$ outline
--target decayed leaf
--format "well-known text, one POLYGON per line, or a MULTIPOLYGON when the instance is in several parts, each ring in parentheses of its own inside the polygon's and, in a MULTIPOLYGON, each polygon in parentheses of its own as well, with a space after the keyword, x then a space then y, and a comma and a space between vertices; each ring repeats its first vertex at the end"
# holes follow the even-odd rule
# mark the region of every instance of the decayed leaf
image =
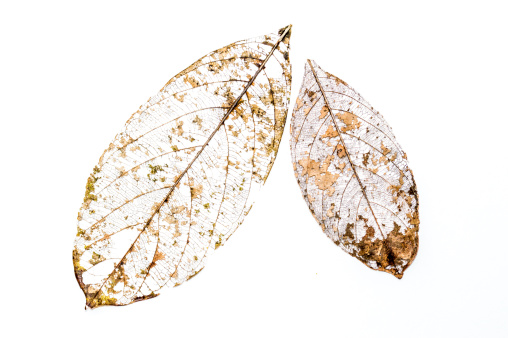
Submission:
POLYGON ((303 83, 295 106, 291 123, 291 150, 295 175, 311 212, 328 237, 347 252, 373 269, 388 272, 399 278, 415 258, 418 247, 418 196, 412 172, 409 168, 406 155, 396 141, 392 131, 382 116, 355 91, 343 81, 319 68, 312 60, 307 61, 303 83))
POLYGON ((206 258, 232 235, 249 211, 256 191, 265 182, 276 156, 286 119, 290 93, 291 69, 288 56, 290 31, 289 25, 277 33, 237 42, 208 54, 174 77, 130 118, 123 129, 105 151, 87 182, 84 202, 78 214, 78 230, 73 257, 76 277, 86 297, 86 305, 91 308, 103 305, 123 305, 157 296, 163 286, 176 286, 196 275, 204 266, 206 258))

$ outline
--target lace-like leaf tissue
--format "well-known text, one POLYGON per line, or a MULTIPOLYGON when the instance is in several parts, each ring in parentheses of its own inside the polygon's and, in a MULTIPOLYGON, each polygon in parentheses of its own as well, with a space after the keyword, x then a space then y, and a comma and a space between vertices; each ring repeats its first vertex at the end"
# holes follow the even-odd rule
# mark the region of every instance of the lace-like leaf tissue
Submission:
POLYGON ((193 277, 204 267, 207 257, 232 235, 249 211, 258 188, 264 184, 276 157, 286 119, 290 94, 291 70, 289 59, 289 43, 291 25, 276 33, 237 42, 208 54, 174 77, 152 98, 130 117, 123 129, 105 151, 87 181, 84 202, 78 214, 78 228, 73 257, 76 278, 86 297, 86 305, 90 308, 106 305, 124 305, 157 296, 161 287, 178 285, 193 277))
POLYGON ((351 255, 355 257, 372 269, 388 272, 400 279, 417 254, 419 221, 418 206, 418 196, 412 172, 409 168, 406 155, 396 141, 392 131, 382 116, 355 91, 343 81, 319 68, 312 60, 307 61, 303 83, 294 108, 291 124, 291 149, 293 165, 298 183, 311 212, 327 236, 351 255))

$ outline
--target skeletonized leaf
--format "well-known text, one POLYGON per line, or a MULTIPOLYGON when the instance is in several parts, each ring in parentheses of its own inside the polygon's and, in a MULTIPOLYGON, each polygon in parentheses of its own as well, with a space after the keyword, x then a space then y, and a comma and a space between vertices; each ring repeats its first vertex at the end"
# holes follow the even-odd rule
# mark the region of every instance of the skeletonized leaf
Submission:
POLYGON ((103 305, 123 305, 157 296, 163 286, 176 286, 196 275, 203 267, 208 256, 232 235, 249 211, 256 191, 265 182, 276 156, 286 119, 290 93, 291 69, 288 56, 290 31, 289 25, 277 33, 237 42, 208 54, 174 77, 154 96, 129 118, 125 126, 105 151, 87 182, 84 202, 78 215, 78 230, 73 256, 76 278, 86 297, 86 305, 91 308, 103 305))
POLYGON ((295 175, 311 212, 329 238, 351 255, 357 258, 372 269, 388 272, 399 278, 415 258, 418 247, 418 231, 419 223, 417 191, 412 172, 409 168, 406 155, 396 141, 392 131, 382 116, 355 91, 343 81, 319 68, 313 61, 307 60, 303 83, 294 108, 291 126, 291 150, 295 175))

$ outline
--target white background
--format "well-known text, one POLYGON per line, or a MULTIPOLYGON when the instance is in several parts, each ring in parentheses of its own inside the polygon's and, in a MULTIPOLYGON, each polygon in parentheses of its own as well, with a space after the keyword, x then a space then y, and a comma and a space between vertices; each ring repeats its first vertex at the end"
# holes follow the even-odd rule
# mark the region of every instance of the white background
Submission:
POLYGON ((508 337, 507 176, 508 10, 502 1, 425 1, 420 3, 405 1, 226 1, 213 0, 200 3, 189 1, 144 2, 116 1, 2 1, 0 7, 0 113, 1 303, 0 330, 10 336, 75 337, 156 337, 454 337, 508 337), (71 255, 76 228, 76 217, 83 198, 86 180, 102 153, 130 115, 172 77, 204 54, 238 40, 271 32, 293 23, 290 57, 293 65, 292 104, 297 97, 306 58, 314 59, 323 69, 340 77, 356 89, 387 119, 408 157, 416 179, 420 200, 420 251, 401 281, 383 272, 372 271, 334 245, 320 230, 307 208, 294 178, 289 152, 289 122, 272 173, 247 219, 225 246, 218 250, 198 277, 177 288, 167 289, 157 298, 124 307, 105 307, 85 312, 84 297, 74 277, 71 255))

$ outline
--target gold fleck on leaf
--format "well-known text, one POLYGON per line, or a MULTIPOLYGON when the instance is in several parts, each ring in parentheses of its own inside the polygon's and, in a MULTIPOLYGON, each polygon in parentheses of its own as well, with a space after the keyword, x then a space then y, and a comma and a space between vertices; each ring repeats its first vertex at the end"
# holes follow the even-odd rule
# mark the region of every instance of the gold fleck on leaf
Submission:
POLYGON ((327 106, 323 106, 320 112, 320 114, 319 119, 323 119, 324 118, 328 115, 329 111, 327 106))
POLYGON ((337 147, 337 153, 340 159, 341 158, 346 157, 346 153, 345 148, 342 144, 338 143, 337 144, 336 149, 337 147))
POLYGON ((294 109, 300 109, 303 105, 303 101, 299 98, 297 98, 296 103, 296 108, 294 109))
POLYGON ((406 157, 385 119, 350 86, 338 78, 324 71, 309 59, 306 64, 303 83, 297 101, 314 100, 308 111, 295 106, 291 123, 291 149, 293 165, 299 186, 312 214, 328 237, 348 253, 373 269, 388 272, 400 279, 414 259, 418 250, 419 208, 416 185, 406 157))
POLYGON ((333 126, 329 125, 326 131, 321 137, 322 138, 333 138, 338 136, 339 134, 335 128, 333 126))
POLYGON ((91 308, 106 305, 125 305, 157 296, 162 288, 179 285, 196 275, 203 267, 214 250, 223 245, 243 221, 252 205, 255 193, 264 183, 276 158, 286 120, 291 84, 291 66, 289 62, 289 38, 292 26, 286 26, 277 33, 240 41, 219 49, 201 58, 171 79, 162 89, 135 112, 105 151, 87 181, 83 204, 78 214, 78 228, 73 255, 76 278, 86 297, 86 307, 91 308))

